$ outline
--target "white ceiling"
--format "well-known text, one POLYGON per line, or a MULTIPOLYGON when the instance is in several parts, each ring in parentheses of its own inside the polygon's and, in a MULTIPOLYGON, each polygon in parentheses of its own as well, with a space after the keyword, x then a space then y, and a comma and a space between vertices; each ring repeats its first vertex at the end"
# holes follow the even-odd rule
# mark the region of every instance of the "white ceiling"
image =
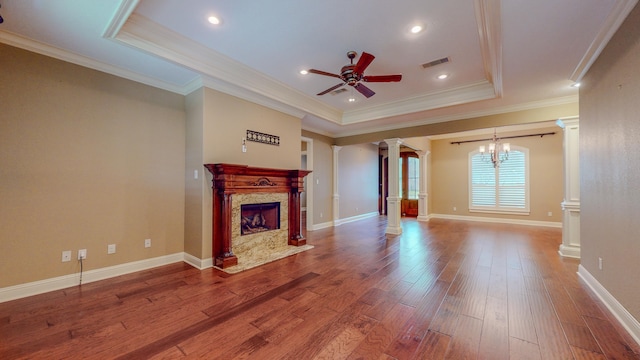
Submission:
POLYGON ((0 14, 5 20, 0 26, 0 41, 6 43, 186 95, 203 85, 241 97, 302 118, 303 128, 331 136, 342 136, 577 101, 577 89, 570 86, 580 79, 638 0, 450 0, 446 1, 386 0, 261 1, 163 0, 0 0, 0 14), (377 94, 367 99, 347 85, 348 92, 319 96, 315 94, 339 83, 339 79, 314 74, 300 75, 299 70, 313 68, 337 74, 349 61, 345 54, 351 50, 370 53, 377 56, 364 75, 403 74, 402 82, 395 83, 366 83, 377 94), (421 64, 448 56, 451 62, 425 69, 421 64), (223 22, 216 26, 206 22, 209 15, 217 15, 223 22), (408 32, 415 23, 426 28, 416 36, 408 32), (445 81, 435 78, 443 72, 450 76, 445 81), (351 95, 357 99, 352 103, 347 101, 351 95))

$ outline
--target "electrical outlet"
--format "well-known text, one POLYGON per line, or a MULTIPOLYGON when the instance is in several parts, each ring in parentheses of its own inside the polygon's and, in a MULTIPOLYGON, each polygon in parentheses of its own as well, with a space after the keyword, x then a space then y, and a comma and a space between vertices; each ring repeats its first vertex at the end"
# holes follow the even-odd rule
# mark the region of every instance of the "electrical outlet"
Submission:
POLYGON ((603 260, 600 256, 598 259, 598 266, 599 270, 602 270, 603 268, 603 260))
POLYGON ((112 254, 116 253, 116 244, 109 244, 108 247, 107 252, 108 254, 112 254))
POLYGON ((322 211, 320 214, 320 218, 323 218, 323 214, 322 211))
POLYGON ((454 206, 453 209, 453 211, 457 211, 457 207, 454 206))
POLYGON ((551 211, 549 211, 547 215, 549 216, 547 217, 551 217, 553 215, 551 211))
POLYGON ((85 259, 87 258, 87 250, 85 249, 80 249, 82 250, 78 250, 78 260, 85 259))
POLYGON ((71 261, 71 251, 63 251, 62 254, 62 262, 67 262, 71 261))
POLYGON ((151 239, 145 239, 144 246, 145 244, 145 248, 150 248, 151 246, 151 239))

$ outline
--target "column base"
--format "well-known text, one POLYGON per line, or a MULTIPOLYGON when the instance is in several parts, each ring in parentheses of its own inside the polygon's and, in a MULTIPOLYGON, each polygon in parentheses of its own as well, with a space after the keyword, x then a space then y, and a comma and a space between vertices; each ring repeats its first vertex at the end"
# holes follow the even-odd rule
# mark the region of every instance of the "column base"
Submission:
POLYGON ((290 238, 288 242, 288 245, 297 246, 301 246, 306 245, 306 238, 302 237, 298 237, 300 238, 290 238))
POLYGON ((226 268, 237 265, 238 261, 237 257, 234 255, 229 255, 231 256, 223 257, 216 257, 215 260, 215 266, 221 268, 226 268))
POLYGON ((561 244, 558 252, 562 257, 575 258, 579 259, 581 258, 580 253, 580 247, 578 246, 573 246, 571 245, 567 246, 563 244, 561 244))

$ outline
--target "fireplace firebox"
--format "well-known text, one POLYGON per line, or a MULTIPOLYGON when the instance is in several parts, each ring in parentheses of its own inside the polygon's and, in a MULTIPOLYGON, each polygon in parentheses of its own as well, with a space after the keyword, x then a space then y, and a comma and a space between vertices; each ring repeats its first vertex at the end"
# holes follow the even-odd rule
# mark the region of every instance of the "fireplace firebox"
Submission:
POLYGON ((272 203, 246 204, 241 205, 241 235, 246 235, 273 230, 280 229, 280 202, 270 202, 272 203))

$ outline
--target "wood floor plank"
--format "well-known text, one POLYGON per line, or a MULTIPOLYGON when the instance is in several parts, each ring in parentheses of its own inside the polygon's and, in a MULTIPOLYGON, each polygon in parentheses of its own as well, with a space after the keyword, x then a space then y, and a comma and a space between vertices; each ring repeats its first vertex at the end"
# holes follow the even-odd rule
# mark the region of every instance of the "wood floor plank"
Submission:
POLYGON ((640 359, 640 354, 634 352, 632 348, 626 342, 618 333, 614 326, 606 320, 585 316, 584 318, 589 328, 598 342, 605 356, 612 359, 640 359))
POLYGON ((375 358, 384 352, 394 339, 395 335, 400 329, 402 325, 408 321, 414 314, 415 308, 405 305, 401 303, 397 303, 379 323, 375 325, 354 351, 349 355, 348 359, 371 359, 375 358))
POLYGON ((541 355, 543 359, 570 359, 573 357, 570 346, 566 340, 563 329, 550 301, 545 293, 529 292, 528 297, 532 312, 534 324, 536 328, 536 332, 541 355))
POLYGON ((0 359, 108 359, 127 358, 174 359, 185 358, 230 359, 413 359, 471 358, 476 359, 640 359, 640 347, 576 274, 579 261, 558 257, 557 250, 563 236, 560 229, 436 219, 425 222, 403 217, 403 234, 385 235, 386 217, 373 217, 331 228, 304 232, 312 249, 232 276, 217 269, 199 270, 181 262, 0 304, 0 359))
POLYGON ((539 347, 537 344, 531 343, 521 339, 510 337, 509 342, 509 353, 510 359, 527 360, 542 360, 540 353, 539 347))
POLYGON ((444 359, 446 355, 451 340, 450 336, 442 334, 432 331, 428 331, 426 335, 419 348, 417 349, 416 353, 412 359, 437 360, 444 359))
POLYGON ((509 329, 508 314, 507 299, 497 298, 489 296, 487 300, 483 324, 482 325, 482 334, 480 342, 479 353, 478 359, 496 360, 503 359, 509 359, 509 329))
POLYGON ((455 334, 452 338, 449 348, 444 359, 453 359, 457 360, 462 359, 477 359, 478 355, 483 321, 466 315, 460 315, 455 332, 455 334))

